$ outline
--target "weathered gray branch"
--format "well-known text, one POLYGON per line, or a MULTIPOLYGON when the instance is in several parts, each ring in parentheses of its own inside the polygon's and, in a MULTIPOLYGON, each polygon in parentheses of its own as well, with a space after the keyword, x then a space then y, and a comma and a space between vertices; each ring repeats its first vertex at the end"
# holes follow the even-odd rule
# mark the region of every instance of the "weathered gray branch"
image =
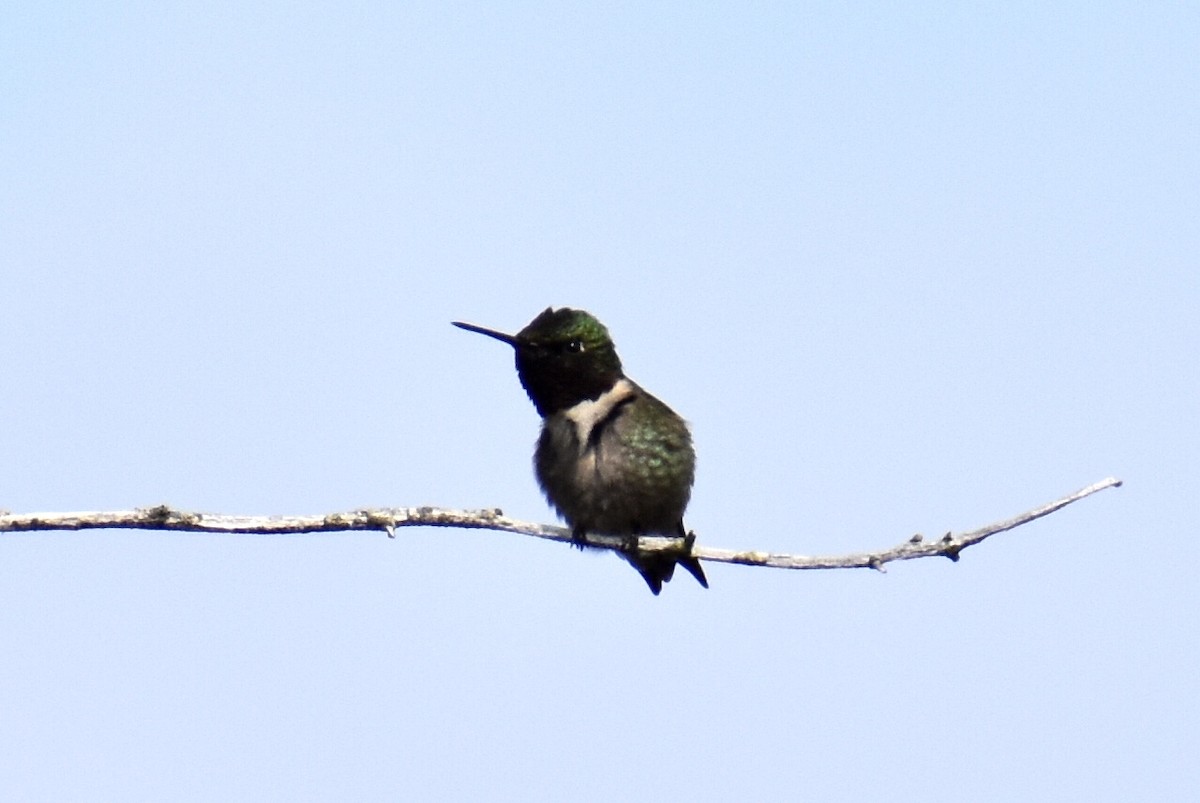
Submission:
MULTIPOLYGON (((244 516, 186 512, 162 505, 128 511, 14 514, 0 514, 0 532, 17 532, 96 529, 141 529, 234 534, 298 534, 363 530, 383 531, 393 538, 397 527, 430 526, 488 529, 571 543, 570 529, 509 519, 498 509, 466 511, 428 507, 378 508, 325 515, 295 516, 244 516)), ((826 557, 718 549, 695 545, 692 552, 699 560, 788 569, 872 568, 882 571, 885 563, 940 555, 956 561, 962 550, 996 534, 1030 522, 1102 490, 1122 485, 1120 480, 1110 477, 1062 498, 1003 521, 960 534, 947 533, 934 541, 916 535, 891 549, 826 557)), ((642 552, 681 550, 682 538, 646 538, 638 545, 642 552)), ((622 538, 590 535, 586 539, 589 546, 619 550, 626 546, 622 538)))

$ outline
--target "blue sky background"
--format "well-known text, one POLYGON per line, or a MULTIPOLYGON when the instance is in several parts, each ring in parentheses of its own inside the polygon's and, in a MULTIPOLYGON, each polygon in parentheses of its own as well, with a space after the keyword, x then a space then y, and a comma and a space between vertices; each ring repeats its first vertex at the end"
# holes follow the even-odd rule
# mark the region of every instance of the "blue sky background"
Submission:
POLYGON ((451 328, 456 318, 516 331, 548 304, 586 307, 610 325, 628 373, 691 420, 701 462, 687 522, 708 545, 837 554, 989 523, 1115 474, 1127 484, 947 560, 895 564, 888 572, 789 572, 709 565, 710 591, 681 576, 656 599, 619 559, 507 534, 445 529, 295 537, 227 537, 140 532, 40 533, 0 537, 0 776, 7 798, 31 800, 1180 800, 1200 795, 1200 610, 1196 566, 1200 375, 1200 15, 1192 4, 1096 3, 882 4, 11 3, 0 12, 0 378, 0 506, 18 512, 132 508, 163 502, 208 513, 314 513, 387 505, 497 506, 513 517, 553 522, 529 468, 538 422, 503 346, 451 328))

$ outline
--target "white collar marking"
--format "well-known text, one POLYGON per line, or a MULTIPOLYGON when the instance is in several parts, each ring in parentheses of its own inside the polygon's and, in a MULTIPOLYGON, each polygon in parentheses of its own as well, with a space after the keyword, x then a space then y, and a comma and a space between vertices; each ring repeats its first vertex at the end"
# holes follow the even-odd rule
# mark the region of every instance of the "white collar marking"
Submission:
POLYGON ((565 411, 565 415, 574 425, 581 452, 586 449, 593 428, 608 416, 617 405, 633 397, 636 393, 633 385, 627 378, 621 378, 607 391, 594 400, 586 400, 578 403, 565 411))

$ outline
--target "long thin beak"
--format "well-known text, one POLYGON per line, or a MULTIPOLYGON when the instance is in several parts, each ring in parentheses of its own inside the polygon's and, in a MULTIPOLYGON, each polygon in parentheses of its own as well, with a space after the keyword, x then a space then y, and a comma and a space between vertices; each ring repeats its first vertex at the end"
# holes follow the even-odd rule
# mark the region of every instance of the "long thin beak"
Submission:
POLYGON ((465 330, 485 335, 492 338, 499 340, 512 346, 516 347, 516 340, 515 336, 507 334, 468 323, 455 321, 453 325, 465 330))

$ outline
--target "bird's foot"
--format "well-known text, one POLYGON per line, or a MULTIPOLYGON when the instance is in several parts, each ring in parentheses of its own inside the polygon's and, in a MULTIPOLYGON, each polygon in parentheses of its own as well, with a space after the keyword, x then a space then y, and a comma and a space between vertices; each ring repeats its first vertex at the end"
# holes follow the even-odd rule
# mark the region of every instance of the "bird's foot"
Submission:
POLYGON ((586 531, 579 527, 577 527, 572 530, 571 539, 571 545, 581 551, 585 550, 588 546, 586 538, 586 531))

